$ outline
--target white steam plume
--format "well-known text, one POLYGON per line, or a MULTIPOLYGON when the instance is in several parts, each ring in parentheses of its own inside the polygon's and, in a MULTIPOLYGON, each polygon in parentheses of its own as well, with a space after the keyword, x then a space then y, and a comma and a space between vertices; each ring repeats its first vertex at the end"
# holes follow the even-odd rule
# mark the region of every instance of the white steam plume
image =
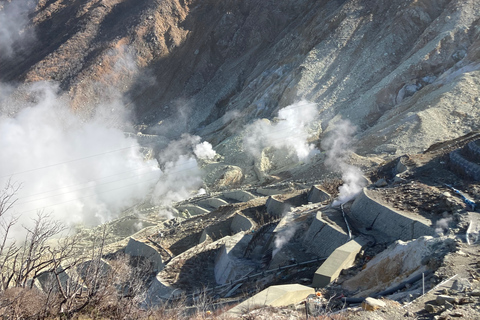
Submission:
POLYGON ((243 141, 245 149, 254 156, 259 156, 264 148, 269 147, 274 147, 278 149, 284 148, 293 153, 302 161, 308 160, 313 155, 319 153, 313 144, 308 143, 309 134, 308 130, 310 126, 316 119, 318 112, 316 104, 302 101, 281 109, 278 114, 279 121, 273 124, 264 120, 258 120, 245 128, 245 133, 243 141))
POLYGON ((438 234, 444 234, 446 230, 450 229, 449 228, 449 224, 452 220, 452 218, 450 217, 448 218, 443 218, 437 221, 436 223, 435 232, 438 234))
POLYGON ((16 51, 25 49, 29 43, 35 39, 35 37, 33 29, 28 28, 28 15, 35 7, 35 2, 30 0, 13 0, 11 1, 3 1, 0 4, 0 56, 7 57, 11 57, 16 51))
POLYGON ((272 252, 272 257, 274 257, 283 247, 295 234, 298 229, 299 224, 295 223, 292 223, 294 216, 293 212, 289 210, 285 214, 282 222, 284 225, 276 235, 274 242, 274 248, 272 252))
MULTIPOLYGON (((201 137, 183 134, 180 139, 171 141, 168 146, 159 153, 159 161, 164 173, 154 190, 152 200, 155 204, 169 207, 173 202, 177 202, 191 197, 193 194, 205 192, 201 187, 203 186, 203 178, 204 174, 198 165, 197 159, 209 159, 214 157, 216 153, 212 148, 211 144, 205 141, 200 143, 201 137)), ((170 212, 166 211, 163 213, 170 217, 170 212)))
MULTIPOLYGON (((105 117, 109 112, 103 112, 89 121, 85 121, 69 111, 68 100, 57 95, 55 86, 45 83, 38 83, 28 87, 31 103, 25 103, 23 108, 13 117, 3 116, 0 120, 0 180, 2 187, 8 179, 23 184, 17 195, 19 199, 15 206, 15 213, 21 216, 19 225, 27 225, 36 212, 43 209, 47 212, 52 212, 52 217, 69 225, 80 224, 95 225, 115 217, 125 208, 133 205, 153 188, 160 176, 161 172, 156 161, 144 161, 137 140, 130 138, 126 138, 119 124, 105 123, 105 117)), ((119 104, 116 109, 122 109, 119 104)))
POLYGON ((353 136, 357 128, 347 120, 341 120, 336 125, 336 126, 327 138, 322 142, 322 146, 327 152, 327 157, 324 163, 333 170, 341 173, 342 175, 343 184, 339 189, 339 196, 332 204, 332 206, 337 206, 347 202, 355 197, 362 189, 366 184, 365 180, 360 169, 346 162, 353 151, 352 146, 353 136))
POLYGON ((205 160, 210 160, 214 158, 215 158, 216 154, 215 150, 213 150, 212 146, 209 142, 205 141, 201 143, 200 143, 195 146, 193 151, 197 158, 205 160))

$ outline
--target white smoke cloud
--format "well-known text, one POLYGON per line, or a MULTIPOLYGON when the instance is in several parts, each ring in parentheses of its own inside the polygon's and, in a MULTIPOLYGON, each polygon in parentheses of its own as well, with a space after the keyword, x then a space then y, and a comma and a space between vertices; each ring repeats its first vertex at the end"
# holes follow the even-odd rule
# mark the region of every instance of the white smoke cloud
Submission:
POLYGON ((436 223, 435 232, 438 234, 444 234, 446 230, 450 229, 449 228, 449 224, 452 220, 452 218, 450 217, 448 218, 443 218, 437 221, 436 223))
POLYGON ((8 179, 23 184, 17 195, 19 199, 15 206, 15 213, 21 216, 19 225, 27 225, 36 212, 43 209, 47 212, 52 212, 52 217, 61 221, 68 225, 81 224, 94 225, 114 218, 125 208, 133 205, 153 188, 161 174, 156 161, 144 161, 137 140, 130 138, 126 138, 119 124, 105 123, 106 112, 100 112, 99 116, 87 121, 69 111, 68 99, 58 95, 55 87, 47 83, 32 84, 28 91, 30 97, 29 102, 23 101, 24 107, 13 118, 5 114, 0 120, 0 182, 2 187, 8 179))
MULTIPOLYGON (((164 173, 155 187, 151 201, 158 205, 169 207, 173 202, 177 202, 188 198, 198 191, 203 184, 203 173, 199 167, 196 160, 193 156, 185 155, 181 155, 177 160, 165 163, 164 173)), ((165 213, 168 217, 172 217, 168 212, 165 213)))
POLYGON ((205 141, 201 143, 200 143, 195 146, 193 151, 197 158, 205 160, 209 160, 213 159, 216 155, 215 149, 214 151, 212 147, 212 146, 209 142, 205 141))
MULTIPOLYGON (((203 181, 204 173, 200 168, 196 159, 206 159, 213 158, 216 154, 209 142, 202 142, 200 137, 187 134, 183 134, 180 139, 171 141, 168 146, 159 152, 159 159, 160 165, 163 169, 163 174, 153 193, 152 202, 163 207, 171 206, 175 202, 184 200, 195 194, 200 194, 206 191, 200 187, 204 185, 203 181)), ((162 213, 171 218, 171 213, 168 210, 162 213)))
POLYGON ((272 252, 272 258, 282 249, 284 245, 290 241, 290 240, 295 234, 299 227, 299 224, 291 222, 294 220, 294 214, 289 208, 284 212, 281 224, 282 222, 283 226, 278 232, 275 236, 274 244, 274 248, 272 252))
POLYGON ((28 27, 29 22, 28 15, 35 7, 35 2, 30 0, 14 0, 10 1, 3 1, 0 4, 0 56, 10 57, 19 50, 25 49, 29 43, 35 39, 34 29, 28 27))
POLYGON ((302 101, 281 109, 278 114, 279 122, 272 123, 267 120, 258 120, 246 127, 243 141, 245 149, 254 156, 259 156, 264 148, 269 147, 274 147, 278 149, 285 149, 293 153, 302 161, 308 160, 313 155, 319 153, 313 144, 308 144, 308 139, 310 135, 308 131, 311 125, 316 119, 318 112, 317 106, 313 103, 302 101))
POLYGON ((332 206, 337 206, 347 202, 355 197, 362 189, 367 184, 360 169, 348 163, 347 160, 353 151, 352 148, 353 136, 357 128, 347 120, 342 120, 338 122, 333 130, 326 139, 322 141, 322 146, 327 152, 327 157, 324 163, 333 170, 342 174, 343 185, 339 189, 339 196, 332 204, 332 206))
POLYGON ((273 251, 272 252, 272 257, 274 257, 283 247, 295 234, 298 228, 297 224, 292 226, 288 228, 287 228, 277 235, 274 242, 275 247, 273 251))

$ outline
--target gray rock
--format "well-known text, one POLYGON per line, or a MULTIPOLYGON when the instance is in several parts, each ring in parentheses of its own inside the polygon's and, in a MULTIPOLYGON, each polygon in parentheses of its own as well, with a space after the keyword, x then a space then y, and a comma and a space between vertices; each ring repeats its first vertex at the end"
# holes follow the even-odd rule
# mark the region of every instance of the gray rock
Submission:
POLYGON ((398 162, 395 169, 397 174, 405 172, 408 168, 400 161, 398 161, 398 162))
POLYGON ((430 313, 438 313, 443 310, 442 309, 442 308, 438 306, 436 306, 432 304, 426 304, 425 306, 425 310, 430 313))
POLYGON ((364 310, 369 311, 374 311, 378 309, 384 308, 386 305, 386 303, 384 301, 370 297, 368 297, 362 302, 361 306, 364 310))
POLYGON ((444 305, 447 303, 445 302, 452 303, 456 303, 456 299, 454 297, 446 295, 438 295, 436 298, 436 303, 439 305, 444 305))
POLYGON ((453 309, 454 307, 455 306, 451 303, 447 301, 445 301, 445 305, 444 303, 446 309, 449 310, 453 309))
POLYGON ((395 184, 398 184, 406 182, 406 179, 403 178, 398 175, 396 175, 393 180, 394 185, 395 184))
POLYGON ((456 279, 453 283, 451 289, 460 292, 465 292, 466 290, 470 290, 472 287, 471 283, 465 278, 459 278, 461 279, 456 279))
POLYGON ((476 289, 470 292, 471 297, 472 296, 480 296, 480 290, 478 289, 476 289))
POLYGON ((380 179, 375 182, 375 186, 378 187, 382 187, 387 185, 387 181, 386 180, 382 178, 383 179, 380 179))

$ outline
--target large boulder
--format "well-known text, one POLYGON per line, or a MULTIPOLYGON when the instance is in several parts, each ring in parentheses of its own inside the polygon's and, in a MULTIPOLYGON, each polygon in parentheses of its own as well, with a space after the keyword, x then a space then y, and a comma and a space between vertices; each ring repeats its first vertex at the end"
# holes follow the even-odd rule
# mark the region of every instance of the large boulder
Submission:
POLYGON ((434 238, 430 236, 425 236, 418 239, 406 242, 399 240, 394 243, 385 250, 377 255, 367 264, 366 268, 356 275, 343 283, 343 287, 348 290, 356 292, 361 296, 365 296, 385 290, 417 276, 431 268, 437 266, 442 257, 455 247, 454 239, 446 238, 434 238))

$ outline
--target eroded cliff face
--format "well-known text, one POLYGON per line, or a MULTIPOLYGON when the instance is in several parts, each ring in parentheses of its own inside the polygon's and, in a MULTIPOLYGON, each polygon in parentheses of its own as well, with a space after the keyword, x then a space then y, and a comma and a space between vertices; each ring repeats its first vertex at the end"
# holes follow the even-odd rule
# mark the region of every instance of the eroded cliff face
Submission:
POLYGON ((458 136, 477 128, 480 43, 478 22, 480 6, 478 1, 445 0, 385 1, 352 0, 346 1, 197 1, 120 1, 60 1, 39 1, 31 11, 25 30, 35 31, 36 39, 27 47, 15 46, 15 54, 0 57, 0 78, 4 82, 58 81, 74 102, 73 107, 79 110, 92 110, 97 102, 114 92, 136 111, 137 122, 146 124, 145 132, 174 137, 186 132, 198 134, 216 145, 238 134, 246 124, 257 118, 273 118, 280 109, 303 99, 315 103, 319 111, 318 123, 320 138, 341 119, 348 119, 358 127, 358 152, 363 154, 416 152, 423 150, 434 142, 458 136))

